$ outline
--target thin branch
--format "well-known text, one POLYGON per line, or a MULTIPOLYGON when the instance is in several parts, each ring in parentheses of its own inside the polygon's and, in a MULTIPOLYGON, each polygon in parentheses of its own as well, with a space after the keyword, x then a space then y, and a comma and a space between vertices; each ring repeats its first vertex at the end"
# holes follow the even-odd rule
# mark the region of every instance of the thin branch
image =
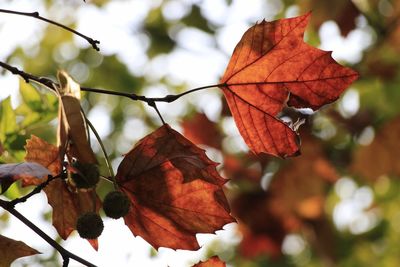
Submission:
MULTIPOLYGON (((127 93, 107 90, 87 87, 81 87, 81 90, 84 91, 104 94, 111 95, 126 97, 132 100, 145 102, 152 107, 152 103, 157 102, 164 102, 169 103, 173 102, 181 97, 186 95, 197 91, 211 88, 220 87, 226 86, 226 84, 214 84, 191 89, 185 92, 179 94, 173 95, 167 95, 163 97, 148 97, 131 93, 127 93)), ((46 87, 51 90, 56 91, 55 87, 59 87, 58 83, 55 82, 50 79, 43 77, 39 77, 23 71, 19 69, 4 62, 0 61, 0 66, 14 74, 21 77, 27 82, 33 81, 46 87)), ((234 85, 239 85, 238 83, 234 85)))
POLYGON ((9 10, 4 9, 0 9, 0 13, 5 13, 17 15, 32 17, 33 18, 47 22, 47 23, 55 25, 73 33, 79 36, 87 41, 94 49, 98 51, 100 50, 98 46, 98 44, 101 42, 93 39, 71 28, 52 20, 40 16, 39 12, 24 12, 9 10))
POLYGON ((97 266, 85 260, 65 249, 53 239, 23 215, 15 209, 11 202, 0 199, 0 206, 6 210, 18 219, 32 230, 43 239, 60 253, 64 261, 63 266, 68 266, 69 259, 73 259, 86 266, 94 267, 97 266))
POLYGON ((19 76, 23 79, 24 79, 27 84, 31 81, 35 82, 44 86, 53 91, 56 91, 56 87, 58 84, 47 78, 41 77, 39 77, 23 71, 19 69, 4 62, 0 61, 0 66, 9 71, 13 74, 19 76))
POLYGON ((61 173, 60 175, 54 176, 49 175, 47 180, 44 182, 36 186, 31 192, 24 196, 19 198, 14 199, 10 201, 9 202, 12 207, 19 203, 26 202, 29 198, 38 193, 43 189, 52 181, 63 176, 62 175, 61 173))

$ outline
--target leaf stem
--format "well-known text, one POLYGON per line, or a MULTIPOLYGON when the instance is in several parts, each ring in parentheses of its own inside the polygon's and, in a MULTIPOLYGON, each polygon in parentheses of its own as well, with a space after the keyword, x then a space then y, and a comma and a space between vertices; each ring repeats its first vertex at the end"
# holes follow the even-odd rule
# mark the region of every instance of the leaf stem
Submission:
POLYGON ((97 266, 85 260, 65 249, 53 239, 23 215, 14 208, 13 204, 9 201, 7 201, 0 199, 0 206, 7 211, 17 218, 23 223, 27 226, 43 239, 60 253, 63 259, 63 266, 68 266, 69 260, 71 258, 77 261, 86 266, 94 267, 97 266))
POLYGON ((83 113, 87 124, 95 136, 100 146, 104 156, 108 170, 109 170, 110 177, 115 189, 119 188, 118 187, 118 185, 115 179, 115 175, 109 158, 106 151, 105 147, 97 131, 94 126, 86 116, 84 113, 83 113))
POLYGON ((155 101, 149 101, 148 104, 150 106, 155 109, 155 110, 159 117, 162 122, 163 126, 164 125, 166 124, 157 106, 155 101))
POLYGON ((36 19, 41 20, 47 23, 52 24, 56 26, 66 30, 86 40, 93 48, 94 49, 98 51, 100 50, 98 46, 98 44, 101 42, 93 39, 71 28, 52 20, 48 19, 44 17, 40 16, 39 12, 23 12, 11 10, 4 9, 0 9, 0 12, 3 13, 18 15, 31 17, 36 19))

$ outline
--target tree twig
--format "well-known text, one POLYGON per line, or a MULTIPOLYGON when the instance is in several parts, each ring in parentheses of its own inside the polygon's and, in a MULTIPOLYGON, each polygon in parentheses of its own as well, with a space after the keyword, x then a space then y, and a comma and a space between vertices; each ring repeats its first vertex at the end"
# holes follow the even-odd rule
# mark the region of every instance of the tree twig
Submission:
POLYGON ((43 189, 52 181, 63 176, 62 175, 61 173, 60 175, 54 176, 49 175, 47 180, 44 182, 36 186, 31 192, 24 196, 19 198, 14 199, 10 201, 9 202, 12 207, 19 203, 26 202, 29 198, 38 193, 43 189))
POLYGON ((52 24, 71 32, 79 36, 87 41, 94 49, 98 51, 100 50, 98 46, 98 44, 101 42, 93 39, 71 28, 52 20, 48 19, 44 17, 40 16, 39 12, 24 12, 16 11, 12 10, 0 9, 0 12, 3 13, 18 15, 31 17, 40 20, 44 21, 50 24, 52 24))
MULTIPOLYGON (((164 102, 169 103, 173 102, 181 97, 194 92, 205 89, 218 87, 222 87, 226 84, 213 84, 215 85, 210 85, 194 88, 179 94, 173 95, 167 95, 163 97, 147 97, 142 95, 138 95, 133 93, 128 93, 108 90, 95 88, 85 87, 81 86, 81 90, 84 91, 97 93, 111 95, 126 97, 132 100, 137 101, 142 101, 153 107, 151 103, 158 102, 164 102)), ((39 77, 23 71, 19 69, 4 62, 0 61, 0 66, 14 74, 21 77, 27 82, 33 81, 46 87, 56 92, 55 88, 59 86, 56 82, 44 77, 39 77)))
POLYGON ((86 266, 94 267, 97 266, 83 259, 69 251, 65 249, 53 239, 23 215, 15 209, 11 202, 0 199, 0 206, 6 210, 18 219, 32 230, 43 239, 60 253, 63 259, 63 266, 68 266, 69 259, 73 259, 77 261, 86 266))
POLYGON ((166 124, 157 106, 155 101, 150 101, 149 100, 148 105, 155 109, 156 113, 157 113, 161 121, 164 125, 166 124))

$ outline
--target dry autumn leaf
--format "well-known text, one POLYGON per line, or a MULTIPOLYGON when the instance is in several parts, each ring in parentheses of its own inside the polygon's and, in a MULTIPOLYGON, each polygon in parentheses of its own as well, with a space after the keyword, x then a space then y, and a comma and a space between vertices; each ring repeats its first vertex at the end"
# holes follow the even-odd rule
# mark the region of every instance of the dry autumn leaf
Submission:
POLYGON ((316 138, 306 134, 303 139, 303 154, 301 157, 290 159, 283 168, 276 173, 267 191, 271 194, 271 203, 276 213, 283 217, 292 218, 291 220, 306 219, 312 220, 320 218, 323 213, 323 209, 325 201, 325 190, 329 183, 333 183, 340 177, 335 169, 324 156, 320 141, 316 138))
MULTIPOLYGON (((63 180, 57 178, 43 189, 46 194, 50 205, 53 209, 52 222, 60 236, 65 240, 75 228, 77 219, 79 215, 87 211, 93 211, 94 199, 97 199, 96 210, 99 210, 100 206, 100 202, 94 191, 90 190, 86 192, 78 190, 74 190, 63 180)), ((62 168, 60 159, 59 158, 59 151, 57 147, 33 135, 25 147, 27 153, 25 159, 33 162, 37 162, 45 166, 55 175, 59 174, 62 168)))
POLYGON ((23 242, 14 240, 1 235, 0 236, 0 267, 9 267, 13 261, 19 258, 33 255, 41 253, 30 247, 23 242))
POLYGON ((192 266, 193 267, 224 267, 227 265, 224 262, 220 260, 218 256, 213 256, 204 262, 200 262, 192 266))
POLYGON ((116 178, 121 190, 129 196, 132 206, 130 212, 124 217, 125 223, 135 235, 141 236, 155 248, 164 247, 179 249, 195 250, 199 248, 195 235, 199 233, 213 233, 234 220, 229 214, 229 207, 222 188, 226 180, 221 177, 216 170, 216 164, 205 156, 205 152, 186 139, 180 134, 172 129, 168 125, 164 125, 154 132, 142 139, 125 157, 119 166, 116 178))
MULTIPOLYGON (((62 165, 61 160, 59 156, 59 149, 36 136, 32 135, 30 139, 26 143, 25 148, 26 152, 25 159, 28 162, 35 162, 45 167, 49 170, 51 175, 55 176, 60 174, 62 170, 62 165)), ((29 180, 25 179, 23 183, 24 186, 29 185, 36 185, 44 181, 43 180, 33 179, 29 180)))
POLYGON ((195 144, 200 144, 209 146, 217 149, 221 149, 222 136, 218 130, 217 124, 209 120, 204 113, 196 113, 192 118, 184 120, 182 123, 183 133, 185 137, 195 144))
POLYGON ((245 192, 237 196, 233 202, 232 209, 239 222, 239 229, 243 237, 239 250, 242 256, 251 258, 267 254, 272 257, 278 257, 281 253, 281 248, 282 242, 286 234, 297 231, 301 228, 306 227, 304 223, 317 222, 323 218, 323 210, 325 203, 325 191, 328 184, 332 183, 338 179, 338 175, 335 169, 324 156, 320 141, 318 139, 305 134, 303 141, 303 156, 287 160, 281 168, 274 176, 266 192, 262 190, 251 192, 245 192))
POLYGON ((303 36, 310 14, 297 17, 269 22, 262 21, 246 31, 233 53, 227 68, 220 82, 224 94, 236 123, 243 138, 252 151, 258 154, 262 152, 282 157, 293 156, 299 154, 299 140, 295 129, 279 119, 279 114, 285 106, 297 108, 310 108, 315 110, 326 104, 335 101, 339 96, 358 76, 356 72, 340 65, 332 59, 331 52, 324 51, 307 45, 303 40, 303 36))
POLYGON ((98 163, 89 143, 87 133, 86 123, 84 115, 81 110, 80 101, 80 87, 65 71, 61 71, 58 73, 58 77, 60 84, 60 88, 58 88, 59 98, 59 117, 58 140, 58 145, 60 149, 61 158, 66 153, 83 163, 98 163))
POLYGON ((20 180, 32 180, 43 181, 43 177, 44 178, 50 175, 50 171, 41 165, 37 163, 31 162, 23 162, 25 163, 9 164, 0 164, 0 176, 1 194, 5 192, 15 181, 20 180))
POLYGON ((353 1, 345 0, 328 1, 311 0, 307 0, 299 2, 300 9, 303 11, 314 10, 312 20, 311 18, 311 23, 317 31, 323 23, 332 20, 336 22, 343 36, 347 36, 349 32, 356 28, 356 20, 360 13, 353 1))

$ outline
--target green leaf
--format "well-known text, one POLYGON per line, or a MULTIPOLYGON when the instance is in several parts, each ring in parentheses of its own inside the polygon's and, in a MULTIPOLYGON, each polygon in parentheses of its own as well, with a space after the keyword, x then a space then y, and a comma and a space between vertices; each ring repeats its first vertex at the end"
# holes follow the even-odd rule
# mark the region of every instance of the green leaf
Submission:
POLYGON ((17 129, 16 116, 13 109, 12 108, 11 103, 11 99, 12 98, 8 97, 7 98, 3 100, 0 104, 0 140, 4 142, 7 135, 8 134, 14 133, 17 129))
POLYGON ((37 90, 31 85, 22 81, 20 83, 20 93, 22 97, 23 101, 23 102, 27 104, 29 108, 35 111, 42 111, 42 100, 41 96, 37 90))

